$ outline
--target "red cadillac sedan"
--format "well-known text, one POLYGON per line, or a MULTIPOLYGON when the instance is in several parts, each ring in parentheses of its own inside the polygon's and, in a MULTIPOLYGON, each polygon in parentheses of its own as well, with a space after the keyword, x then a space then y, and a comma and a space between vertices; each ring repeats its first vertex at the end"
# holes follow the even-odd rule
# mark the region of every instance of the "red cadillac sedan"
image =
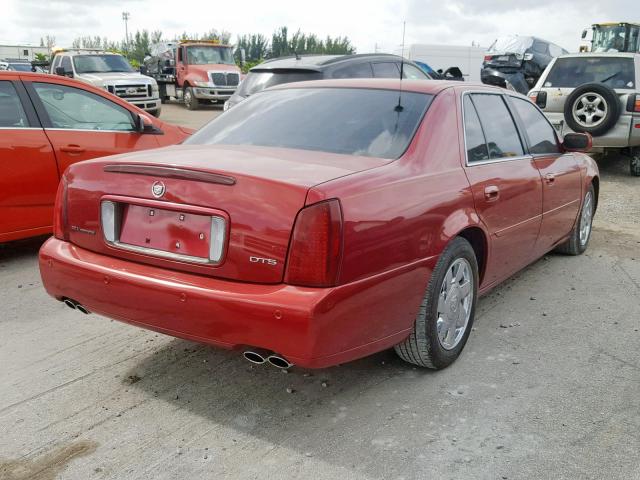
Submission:
POLYGON ((279 366, 328 367, 393 347, 404 360, 426 368, 445 368, 459 356, 470 334, 478 296, 553 249, 577 256, 587 248, 600 185, 595 161, 580 152, 589 148, 589 135, 568 134, 562 142, 539 109, 524 96, 492 87, 452 82, 377 80, 372 79, 296 83, 261 92, 209 123, 180 146, 89 161, 68 167, 57 193, 54 236, 40 250, 40 269, 46 291, 53 297, 84 313, 92 312, 167 334, 244 352, 247 359, 279 366))

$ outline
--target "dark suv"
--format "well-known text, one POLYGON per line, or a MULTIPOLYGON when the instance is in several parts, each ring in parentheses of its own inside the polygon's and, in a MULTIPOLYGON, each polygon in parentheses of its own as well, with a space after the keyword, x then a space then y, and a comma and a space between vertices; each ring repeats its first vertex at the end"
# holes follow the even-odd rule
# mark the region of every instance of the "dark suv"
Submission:
MULTIPOLYGON (((236 91, 223 106, 225 110, 235 105, 251 95, 272 86, 280 84, 311 80, 343 78, 399 78, 402 57, 389 54, 355 54, 353 55, 317 55, 284 57, 266 61, 251 69, 236 91)), ((419 68, 415 63, 405 59, 403 63, 403 78, 410 79, 432 79, 429 75, 419 68)))

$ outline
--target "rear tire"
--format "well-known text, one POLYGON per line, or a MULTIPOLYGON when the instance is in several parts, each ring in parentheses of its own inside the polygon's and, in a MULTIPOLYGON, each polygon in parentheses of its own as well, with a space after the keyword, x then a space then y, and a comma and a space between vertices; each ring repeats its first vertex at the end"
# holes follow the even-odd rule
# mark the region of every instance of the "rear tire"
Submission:
POLYGON ((185 87, 183 94, 183 98, 185 105, 188 110, 197 110, 199 107, 199 100, 195 96, 192 87, 185 87))
POLYGON ((640 150, 634 150, 630 159, 630 174, 637 177, 640 176, 640 150))
POLYGON ((555 252, 571 255, 580 255, 586 251, 591 236, 593 216, 595 212, 596 199, 593 185, 591 185, 585 195, 579 215, 576 221, 570 237, 566 242, 556 247, 555 252))
POLYGON ((457 359, 465 345, 472 327, 476 305, 479 281, 477 260, 473 249, 467 240, 457 236, 443 251, 433 271, 411 334, 406 340, 394 347, 397 354, 405 361, 419 366, 434 369, 441 369, 447 367, 457 359), (455 270, 459 266, 461 270, 455 270))

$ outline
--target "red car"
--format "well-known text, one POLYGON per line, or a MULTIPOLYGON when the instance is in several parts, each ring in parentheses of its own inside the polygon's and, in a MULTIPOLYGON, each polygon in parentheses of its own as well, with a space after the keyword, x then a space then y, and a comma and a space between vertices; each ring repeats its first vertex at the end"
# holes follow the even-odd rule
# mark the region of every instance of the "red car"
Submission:
POLYGON ((55 235, 40 250, 40 270, 47 293, 84 312, 90 311, 167 334, 244 352, 253 362, 269 361, 277 366, 328 367, 393 347, 403 359, 423 367, 444 368, 455 360, 468 340, 478 296, 553 249, 576 255, 587 249, 600 184, 595 161, 581 153, 591 143, 588 134, 572 134, 559 143, 552 125, 529 99, 503 89, 450 82, 358 79, 300 83, 263 91, 218 117, 181 145, 149 152, 91 161, 69 167, 57 195, 55 235))
POLYGON ((188 137, 191 131, 170 125, 145 115, 143 111, 104 91, 73 80, 50 75, 22 72, 0 72, 0 162, 2 169, 0 180, 0 243, 51 232, 55 194, 60 176, 70 164, 83 160, 114 154, 175 144, 188 137))

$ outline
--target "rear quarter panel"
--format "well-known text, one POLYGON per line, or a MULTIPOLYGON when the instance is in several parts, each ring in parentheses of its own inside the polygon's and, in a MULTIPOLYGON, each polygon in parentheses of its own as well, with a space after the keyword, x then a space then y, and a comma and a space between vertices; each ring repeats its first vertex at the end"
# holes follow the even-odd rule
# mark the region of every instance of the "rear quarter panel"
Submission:
POLYGON ((385 284, 377 287, 375 297, 368 300, 381 303, 380 315, 371 321, 371 330, 384 336, 412 326, 432 271, 440 254, 450 240, 465 227, 479 223, 474 207, 470 187, 461 165, 459 145, 459 124, 453 89, 448 89, 436 96, 406 153, 399 159, 383 166, 323 184, 310 189, 307 200, 308 204, 325 199, 340 198, 344 220, 344 249, 340 283, 360 282, 364 279, 377 276, 388 278, 385 284))

